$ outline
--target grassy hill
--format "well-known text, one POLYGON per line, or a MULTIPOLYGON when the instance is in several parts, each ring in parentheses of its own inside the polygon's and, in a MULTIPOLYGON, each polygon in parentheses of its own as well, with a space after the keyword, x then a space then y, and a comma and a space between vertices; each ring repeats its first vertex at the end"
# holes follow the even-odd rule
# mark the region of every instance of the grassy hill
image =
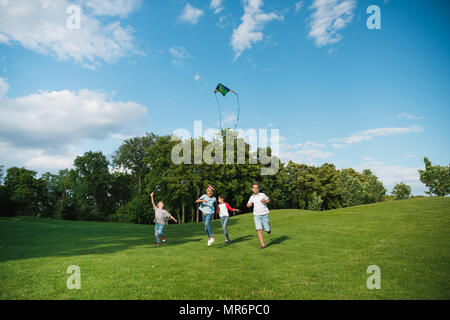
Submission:
POLYGON ((217 239, 213 247, 207 247, 202 224, 166 225, 167 243, 160 247, 154 246, 154 227, 147 225, 115 224, 65 221, 24 217, 0 219, 0 299, 450 299, 450 198, 432 198, 386 202, 324 212, 314 212, 298 210, 272 210, 270 214, 273 233, 266 237, 267 250, 260 250, 251 214, 232 217, 228 225, 232 243, 224 246, 219 220, 212 223, 217 239), (66 289, 67 269, 71 264, 81 267, 81 290, 66 289), (381 268, 381 290, 367 290, 366 281, 369 276, 366 271, 371 264, 381 268))

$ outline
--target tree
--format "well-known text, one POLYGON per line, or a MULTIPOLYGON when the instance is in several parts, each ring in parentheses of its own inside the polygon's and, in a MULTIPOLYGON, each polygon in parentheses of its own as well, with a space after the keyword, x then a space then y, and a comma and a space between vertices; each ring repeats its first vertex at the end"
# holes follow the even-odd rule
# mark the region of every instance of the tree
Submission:
MULTIPOLYGON (((215 136, 216 147, 211 149, 211 142, 201 137, 174 142, 171 136, 157 136, 153 134, 126 140, 119 148, 113 158, 114 168, 110 171, 110 163, 102 153, 90 151, 76 158, 72 170, 61 170, 58 174, 46 173, 37 180, 36 172, 22 168, 10 168, 5 179, 5 186, 0 185, 0 202, 3 214, 30 214, 61 219, 82 220, 117 221, 139 223, 152 223, 153 211, 147 194, 155 190, 158 200, 162 200, 167 208, 183 222, 200 220, 196 200, 210 184, 216 188, 216 195, 221 194, 234 206, 249 212, 245 205, 251 193, 251 182, 258 181, 262 189, 271 199, 270 208, 296 208, 316 210, 324 210, 379 201, 384 199, 386 191, 383 185, 369 169, 360 173, 352 169, 337 170, 333 164, 326 163, 319 167, 291 162, 286 164, 280 163, 278 170, 274 175, 261 175, 261 169, 276 159, 269 148, 260 148, 255 152, 250 152, 250 145, 227 128, 215 136), (223 164, 206 162, 204 156, 202 163, 195 163, 194 158, 208 153, 216 160, 223 160, 223 164), (179 156, 192 160, 180 163, 172 160, 172 152, 188 152, 179 156), (228 158, 227 143, 233 143, 232 159, 228 158), (244 151, 244 161, 238 161, 238 151, 244 151), (259 159, 255 165, 249 159, 259 159)), ((440 195, 446 186, 431 175, 433 166, 428 162, 429 186, 440 195)), ((448 169, 440 167, 433 171, 441 177, 446 175, 439 170, 448 169)), ((0 181, 3 172, 0 166, 0 181)))
POLYGON ((363 203, 363 185, 359 179, 355 175, 351 170, 343 169, 337 181, 337 185, 338 191, 342 199, 342 203, 343 207, 347 207, 352 206, 359 205, 363 203))
POLYGON ((421 182, 425 184, 429 189, 426 193, 432 196, 433 194, 437 196, 447 196, 450 192, 450 165, 446 166, 446 167, 438 165, 433 166, 429 160, 426 156, 424 159, 425 166, 425 170, 419 170, 420 178, 421 182))
POLYGON ((324 163, 321 167, 317 168, 317 175, 319 179, 320 183, 320 187, 318 191, 318 195, 323 201, 323 209, 327 210, 341 207, 339 193, 337 187, 337 180, 339 176, 339 172, 333 164, 324 163))
POLYGON ((2 216, 13 216, 16 214, 15 209, 16 211, 14 204, 10 199, 10 193, 6 186, 3 185, 3 181, 4 175, 3 166, 0 166, 0 209, 1 207, 0 214, 2 216))
POLYGON ((43 174, 41 177, 46 183, 46 188, 48 207, 46 210, 46 215, 58 219, 64 219, 75 220, 77 215, 74 215, 74 206, 72 194, 70 172, 67 168, 63 170, 60 170, 58 174, 53 174, 48 172, 43 174))
POLYGON ((154 211, 148 195, 144 194, 137 194, 128 202, 118 208, 115 214, 111 216, 111 221, 126 223, 149 224, 153 222, 154 216, 154 211))
POLYGON ((12 202, 11 215, 38 215, 38 197, 41 185, 39 184, 35 178, 37 172, 32 170, 28 170, 24 168, 12 167, 7 170, 4 181, 4 185, 9 199, 12 202))
POLYGON ((147 134, 142 137, 136 137, 125 140, 116 152, 112 158, 112 162, 114 166, 122 168, 130 172, 134 179, 136 179, 137 192, 141 194, 142 188, 142 183, 146 175, 149 172, 150 168, 148 164, 144 159, 148 156, 149 149, 154 145, 158 138, 158 136, 153 133, 147 134))
POLYGON ((320 196, 315 193, 313 193, 312 198, 308 206, 309 211, 310 210, 317 211, 322 211, 323 209, 323 201, 320 196))
POLYGON ((395 197, 398 200, 407 199, 410 197, 411 193, 411 187, 408 185, 402 182, 400 182, 394 186, 392 193, 395 197))
POLYGON ((108 168, 109 162, 101 152, 95 152, 89 151, 82 156, 78 156, 74 162, 75 169, 70 172, 72 186, 77 207, 80 212, 80 219, 107 221, 109 215, 113 213, 112 198, 111 199, 112 178, 108 168))
POLYGON ((0 185, 3 185, 4 171, 4 166, 2 165, 0 165, 0 185))
POLYGON ((383 200, 386 194, 387 190, 374 174, 369 170, 367 169, 363 171, 363 192, 362 201, 366 204, 378 202, 383 200))

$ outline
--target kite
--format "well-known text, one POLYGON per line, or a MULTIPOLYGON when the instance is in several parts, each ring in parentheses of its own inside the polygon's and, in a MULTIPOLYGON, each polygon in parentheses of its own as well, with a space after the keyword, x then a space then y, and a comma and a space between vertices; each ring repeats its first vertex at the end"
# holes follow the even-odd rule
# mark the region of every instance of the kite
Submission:
POLYGON ((240 110, 239 95, 234 91, 228 88, 221 83, 219 83, 216 88, 214 92, 214 95, 216 99, 217 104, 219 109, 220 129, 222 129, 221 116, 221 109, 219 101, 216 94, 218 92, 220 92, 223 96, 224 97, 230 92, 234 93, 236 95, 237 101, 237 117, 234 129, 235 131, 239 120, 240 110))

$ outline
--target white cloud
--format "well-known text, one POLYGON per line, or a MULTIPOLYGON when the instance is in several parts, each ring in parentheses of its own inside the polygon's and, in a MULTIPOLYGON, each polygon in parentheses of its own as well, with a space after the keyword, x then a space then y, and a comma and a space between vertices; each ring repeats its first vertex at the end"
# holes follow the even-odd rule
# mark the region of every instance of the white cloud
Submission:
POLYGON ((299 14, 297 13, 302 9, 304 5, 304 1, 297 1, 295 4, 295 14, 299 14))
POLYGON ((394 186, 394 185, 403 181, 405 183, 415 188, 416 193, 422 193, 417 190, 423 190, 423 185, 420 181, 418 170, 422 168, 413 168, 396 165, 387 165, 382 162, 374 161, 368 161, 357 167, 355 169, 361 172, 365 169, 370 169, 383 183, 389 192, 394 186))
POLYGON ((114 133, 116 134, 111 134, 110 137, 114 139, 123 140, 125 140, 133 138, 135 136, 129 135, 125 135, 118 133, 114 133))
POLYGON ((36 147, 26 147, 15 146, 14 144, 6 142, 0 140, 0 164, 6 167, 17 166, 23 166, 31 169, 40 171, 41 173, 45 171, 57 172, 59 170, 73 167, 73 162, 77 155, 80 155, 81 151, 77 152, 76 148, 72 146, 66 146, 68 147, 56 153, 50 152, 44 148, 36 147))
MULTIPOLYGON (((315 164, 316 159, 320 159, 323 160, 331 158, 334 154, 331 152, 320 150, 326 147, 326 145, 308 141, 304 143, 291 144, 289 143, 280 143, 280 156, 281 160, 287 162, 291 160, 298 163, 315 164)), ((282 141, 287 140, 283 137, 280 137, 282 141)))
POLYGON ((6 81, 5 79, 0 77, 0 98, 1 98, 6 95, 6 94, 9 89, 9 85, 6 81))
POLYGON ((327 51, 326 55, 328 55, 332 54, 332 53, 337 51, 339 49, 335 48, 331 48, 327 51))
POLYGON ((110 0, 106 1, 102 0, 81 0, 81 1, 85 8, 89 10, 93 15, 104 16, 117 16, 122 18, 126 18, 129 14, 133 12, 139 8, 141 4, 141 0, 110 0))
POLYGON ((274 13, 265 13, 260 9, 264 2, 261 0, 244 0, 244 14, 241 19, 242 21, 238 28, 234 29, 231 40, 231 44, 235 54, 235 60, 246 50, 251 48, 253 44, 262 40, 263 40, 264 35, 262 31, 266 23, 267 23, 273 20, 281 20, 284 18, 274 13))
POLYGON ((401 119, 414 120, 422 120, 423 118, 424 117, 416 116, 412 115, 408 113, 401 113, 396 116, 401 119))
POLYGON ((304 143, 292 144, 285 144, 282 146, 286 149, 295 149, 302 148, 300 149, 317 148, 325 148, 326 146, 325 144, 321 144, 313 142, 308 141, 304 143))
POLYGON ((224 15, 219 17, 218 22, 216 24, 217 27, 222 28, 222 29, 227 27, 231 24, 230 19, 231 15, 229 13, 228 15, 224 15))
POLYGON ((368 156, 364 156, 363 154, 362 159, 365 161, 372 161, 373 159, 373 157, 368 156))
POLYGON ((210 7, 214 12, 216 14, 220 13, 223 9, 223 0, 211 0, 210 5, 210 7))
POLYGON ((346 27, 353 19, 353 12, 356 6, 356 0, 314 0, 313 4, 309 8, 315 11, 310 16, 311 20, 309 24, 310 29, 309 33, 309 37, 314 39, 317 46, 322 46, 339 42, 342 38, 342 35, 337 32, 346 27))
POLYGON ((222 127, 228 127, 226 126, 233 127, 234 127, 236 123, 237 117, 234 113, 229 113, 231 114, 224 114, 222 118, 222 127))
POLYGON ((200 81, 202 78, 199 74, 195 74, 194 79, 196 81, 200 81))
MULTIPOLYGON (((141 54, 134 44, 133 30, 130 26, 122 27, 119 20, 107 24, 103 23, 92 15, 86 14, 90 10, 81 10, 81 22, 80 29, 69 29, 66 24, 70 16, 65 10, 74 3, 65 0, 41 1, 15 0, 5 6, 1 6, 0 15, 0 43, 12 45, 19 44, 28 49, 44 55, 54 56, 61 61, 72 61, 88 68, 93 68, 102 62, 113 63, 125 56, 133 54, 141 54)), ((124 15, 125 11, 119 9, 108 14, 124 15)), ((83 1, 79 4, 92 4, 96 1, 83 1)))
POLYGON ((82 89, 77 92, 68 90, 54 91, 42 91, 22 97, 10 98, 5 95, 0 97, 0 143, 2 144, 1 161, 6 163, 11 156, 22 160, 22 164, 37 167, 51 164, 51 158, 58 164, 66 164, 69 159, 73 160, 76 147, 81 145, 87 139, 101 140, 109 139, 112 134, 116 134, 122 131, 132 130, 147 112, 146 108, 134 102, 112 101, 106 93, 82 89))
POLYGON ((331 158, 333 155, 333 153, 321 150, 315 149, 306 149, 304 150, 299 150, 290 152, 285 150, 280 150, 280 157, 282 161, 287 161, 291 160, 297 163, 314 164, 317 158, 323 160, 331 158))
POLYGON ((412 127, 400 128, 380 128, 367 130, 352 134, 350 136, 342 138, 332 139, 329 141, 333 143, 332 146, 335 148, 339 148, 344 146, 353 144, 372 139, 379 136, 386 136, 398 134, 407 134, 421 132, 424 130, 418 126, 410 126, 412 127))
POLYGON ((185 60, 189 58, 190 57, 189 54, 185 48, 180 46, 175 46, 171 48, 170 47, 169 51, 172 56, 173 56, 173 60, 171 62, 173 65, 178 66, 183 66, 185 62, 185 60))
POLYGON ((180 20, 191 24, 197 24, 200 18, 204 13, 201 9, 194 7, 191 4, 187 3, 180 17, 180 20))

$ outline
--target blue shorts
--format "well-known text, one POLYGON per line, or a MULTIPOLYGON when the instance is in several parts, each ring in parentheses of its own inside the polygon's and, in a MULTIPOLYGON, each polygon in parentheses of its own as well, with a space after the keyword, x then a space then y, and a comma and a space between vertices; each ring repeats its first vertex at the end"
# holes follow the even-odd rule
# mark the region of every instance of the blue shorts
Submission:
POLYGON ((269 219, 269 215, 267 214, 263 215, 254 215, 254 219, 256 230, 263 230, 263 229, 268 232, 271 230, 270 225, 269 219))

